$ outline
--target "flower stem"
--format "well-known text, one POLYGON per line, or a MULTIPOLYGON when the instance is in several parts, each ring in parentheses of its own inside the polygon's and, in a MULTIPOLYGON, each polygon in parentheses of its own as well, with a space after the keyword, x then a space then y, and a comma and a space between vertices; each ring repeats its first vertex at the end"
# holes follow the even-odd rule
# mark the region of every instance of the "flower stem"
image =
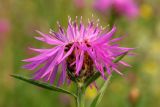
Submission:
POLYGON ((78 85, 77 88, 77 107, 85 107, 85 88, 82 86, 78 85))

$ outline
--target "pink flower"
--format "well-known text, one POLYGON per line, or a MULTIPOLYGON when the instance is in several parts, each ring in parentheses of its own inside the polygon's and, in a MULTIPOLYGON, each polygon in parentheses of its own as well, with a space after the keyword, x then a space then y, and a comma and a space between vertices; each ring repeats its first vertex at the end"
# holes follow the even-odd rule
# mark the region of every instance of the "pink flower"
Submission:
POLYGON ((77 8, 83 8, 85 5, 84 0, 73 0, 74 3, 77 8))
POLYGON ((5 45, 7 38, 8 40, 10 30, 11 28, 9 27, 11 27, 10 23, 8 19, 3 18, 1 19, 0 20, 0 55, 3 54, 4 45, 5 45))
POLYGON ((134 1, 135 0, 95 0, 94 7, 95 9, 101 12, 103 12, 103 13, 108 11, 112 9, 116 12, 121 15, 124 15, 130 18, 134 17, 138 15, 138 7, 134 1))
POLYGON ((0 31, 1 35, 3 32, 3 34, 9 32, 10 28, 10 24, 8 20, 6 19, 0 19, 0 31))
MULTIPOLYGON (((24 68, 31 70, 36 70, 34 69, 39 68, 34 74, 34 79, 38 80, 42 79, 46 81, 50 81, 51 84, 55 81, 56 77, 59 67, 61 67, 60 72, 60 76, 58 81, 58 85, 64 84, 65 80, 69 82, 74 79, 78 80, 82 80, 84 81, 91 76, 96 72, 100 72, 102 78, 106 79, 105 73, 106 75, 106 72, 109 76, 112 72, 112 70, 122 75, 122 74, 117 68, 118 65, 115 63, 113 63, 113 59, 114 61, 116 57, 122 55, 130 50, 132 50, 132 48, 127 48, 121 47, 117 44, 115 44, 115 42, 120 40, 123 38, 111 38, 113 37, 115 32, 116 32, 116 27, 114 27, 109 31, 105 31, 100 27, 92 21, 91 22, 89 21, 87 26, 83 24, 81 19, 79 25, 76 19, 76 21, 72 21, 70 17, 69 18, 68 26, 66 30, 61 27, 58 23, 59 29, 58 33, 51 30, 49 34, 46 34, 39 31, 36 31, 42 36, 38 37, 34 37, 38 40, 46 43, 52 46, 52 47, 48 49, 42 48, 44 49, 29 48, 32 50, 40 54, 36 56, 28 59, 22 60, 29 63, 24 66, 24 68)), ((122 64, 126 66, 130 66, 121 60, 119 64, 122 64)))

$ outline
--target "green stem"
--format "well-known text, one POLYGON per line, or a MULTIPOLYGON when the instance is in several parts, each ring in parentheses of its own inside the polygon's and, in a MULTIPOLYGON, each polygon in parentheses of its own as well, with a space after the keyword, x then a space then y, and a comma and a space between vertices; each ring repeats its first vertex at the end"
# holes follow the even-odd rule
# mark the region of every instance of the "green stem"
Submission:
POLYGON ((83 86, 79 86, 78 84, 77 91, 77 107, 85 107, 85 88, 83 86))

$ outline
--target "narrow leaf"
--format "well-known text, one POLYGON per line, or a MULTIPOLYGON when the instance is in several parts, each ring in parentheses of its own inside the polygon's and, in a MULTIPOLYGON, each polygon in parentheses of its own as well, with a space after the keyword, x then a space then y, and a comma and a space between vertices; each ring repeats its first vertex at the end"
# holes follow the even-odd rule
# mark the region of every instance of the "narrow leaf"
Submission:
POLYGON ((113 61, 113 63, 117 63, 123 58, 125 57, 123 56, 126 56, 128 52, 125 52, 125 53, 118 57, 113 61))
POLYGON ((102 99, 102 98, 104 95, 106 89, 110 80, 111 76, 111 74, 106 81, 105 81, 100 90, 96 97, 94 99, 90 106, 91 107, 95 107, 99 104, 102 99))
POLYGON ((84 85, 85 88, 87 88, 91 83, 99 78, 101 74, 98 72, 96 72, 93 76, 87 79, 84 85))
POLYGON ((40 87, 48 90, 53 91, 59 92, 71 95, 75 97, 77 97, 75 94, 64 89, 54 86, 51 85, 46 83, 34 80, 23 76, 17 75, 10 75, 15 78, 26 82, 40 87))

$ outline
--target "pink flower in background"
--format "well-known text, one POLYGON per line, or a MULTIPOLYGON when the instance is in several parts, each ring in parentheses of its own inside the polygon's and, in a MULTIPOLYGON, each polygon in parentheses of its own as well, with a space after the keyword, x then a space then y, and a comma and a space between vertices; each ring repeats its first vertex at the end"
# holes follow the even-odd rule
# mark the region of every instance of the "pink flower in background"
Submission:
MULTIPOLYGON (((46 43, 52 46, 51 48, 45 48, 41 49, 31 48, 30 49, 38 53, 38 55, 34 57, 28 59, 22 60, 29 63, 24 66, 24 68, 31 70, 35 70, 37 67, 38 69, 34 74, 34 79, 39 80, 39 79, 43 79, 45 81, 50 81, 51 85, 55 80, 59 68, 60 76, 58 81, 58 85, 64 84, 65 80, 71 81, 70 80, 78 79, 84 80, 91 76, 96 72, 100 72, 102 78, 106 79, 106 72, 109 76, 112 72, 112 70, 122 75, 122 74, 117 68, 118 64, 113 62, 113 60, 117 57, 124 54, 130 50, 132 50, 132 48, 128 48, 120 47, 119 44, 115 44, 115 42, 120 40, 123 38, 113 38, 114 34, 116 31, 116 27, 114 27, 109 31, 105 31, 100 27, 92 21, 88 21, 88 25, 84 25, 81 18, 80 23, 79 25, 76 19, 76 21, 72 21, 70 17, 69 18, 68 26, 66 30, 64 29, 58 24, 59 28, 59 32, 55 32, 51 30, 49 34, 46 34, 39 31, 36 31, 42 36, 38 37, 34 37, 38 40, 46 43), (94 70, 96 69, 97 71, 94 70)), ((126 66, 130 66, 121 60, 119 64, 122 64, 126 66)))
POLYGON ((83 8, 85 5, 84 0, 75 0, 73 1, 76 7, 79 8, 83 8))
POLYGON ((94 4, 94 8, 99 11, 101 12, 105 12, 110 9, 113 2, 112 0, 95 0, 94 4))
POLYGON ((95 0, 94 7, 95 9, 99 11, 105 13, 103 12, 107 12, 112 9, 120 15, 124 15, 130 18, 135 17, 138 15, 138 7, 134 1, 135 0, 95 0))
POLYGON ((2 19, 0 19, 0 55, 4 53, 3 52, 4 46, 8 37, 9 37, 10 27, 11 26, 9 20, 8 20, 4 18, 2 19))
POLYGON ((10 24, 8 20, 6 19, 0 19, 0 31, 1 35, 3 32, 3 34, 9 32, 10 28, 10 24))

